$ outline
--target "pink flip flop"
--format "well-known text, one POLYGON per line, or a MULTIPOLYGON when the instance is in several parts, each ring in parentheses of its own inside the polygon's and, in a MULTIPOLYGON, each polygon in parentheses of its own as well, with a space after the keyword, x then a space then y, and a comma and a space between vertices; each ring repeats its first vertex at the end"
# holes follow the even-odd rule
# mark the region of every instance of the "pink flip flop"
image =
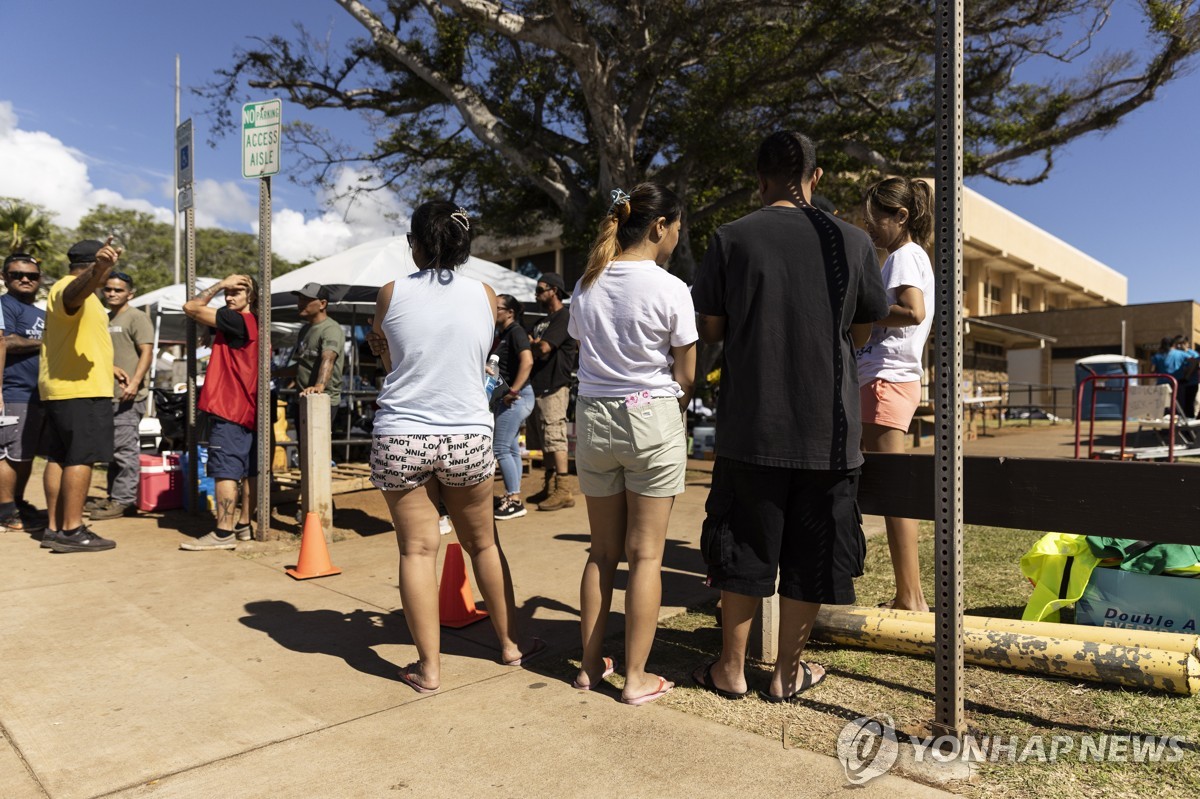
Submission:
MULTIPOLYGON (((614 673, 615 669, 614 659, 607 657, 602 658, 604 669, 599 681, 602 681, 614 673)), ((572 687, 578 690, 588 691, 593 689, 598 683, 594 684, 584 685, 578 682, 578 680, 573 680, 572 687)))
POLYGON ((625 704, 635 706, 641 706, 657 700, 671 691, 675 687, 673 683, 660 676, 658 686, 656 690, 650 693, 637 697, 627 699, 623 697, 619 700, 625 704))
POLYGON ((405 667, 399 671, 399 676, 401 681, 420 694, 430 694, 435 693, 440 689, 436 688, 429 688, 422 685, 414 678, 410 671, 410 667, 405 667))

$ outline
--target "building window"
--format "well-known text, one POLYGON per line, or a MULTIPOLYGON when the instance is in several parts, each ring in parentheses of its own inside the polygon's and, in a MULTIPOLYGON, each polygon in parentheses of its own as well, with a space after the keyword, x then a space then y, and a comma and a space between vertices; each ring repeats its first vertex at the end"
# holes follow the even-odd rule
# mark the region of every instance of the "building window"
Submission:
POLYGON ((1001 313, 1001 308, 1002 286, 993 283, 989 280, 985 282, 984 292, 983 315, 995 315, 1001 313))
POLYGON ((1030 296, 1026 295, 1021 295, 1019 298, 1019 312, 1024 313, 1030 312, 1032 305, 1032 300, 1030 296))

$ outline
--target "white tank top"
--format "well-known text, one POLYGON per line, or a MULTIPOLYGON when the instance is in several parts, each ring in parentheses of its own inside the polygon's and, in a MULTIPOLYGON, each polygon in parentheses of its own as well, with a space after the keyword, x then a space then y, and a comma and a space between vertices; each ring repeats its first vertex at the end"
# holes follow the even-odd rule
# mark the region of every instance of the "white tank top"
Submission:
POLYGON ((377 398, 378 407, 372 432, 379 435, 452 434, 493 434, 493 419, 484 390, 484 365, 494 337, 494 318, 483 283, 452 271, 425 269, 396 280, 390 305, 381 326, 387 339, 392 367, 377 398))

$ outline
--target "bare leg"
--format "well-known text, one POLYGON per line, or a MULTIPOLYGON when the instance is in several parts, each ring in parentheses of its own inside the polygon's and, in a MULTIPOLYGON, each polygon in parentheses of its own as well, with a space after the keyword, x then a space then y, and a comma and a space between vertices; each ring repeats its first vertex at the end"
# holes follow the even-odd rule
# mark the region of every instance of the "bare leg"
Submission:
POLYGON ((565 450, 552 453, 555 465, 555 470, 558 475, 565 477, 569 474, 568 455, 568 451, 565 450))
POLYGON ((746 692, 745 664, 748 641, 752 621, 761 601, 759 597, 750 596, 722 591, 720 600, 721 608, 722 649, 719 659, 712 665, 712 683, 723 690, 738 693, 746 692))
POLYGON ((657 690, 660 684, 658 675, 647 673, 645 669, 658 624, 662 590, 661 568, 667 530, 674 497, 649 497, 626 491, 628 514, 626 541, 626 555, 629 566, 629 581, 626 596, 626 653, 624 699, 635 698, 657 690))
POLYGON ((390 510, 395 528, 399 553, 399 585, 405 621, 416 646, 418 657, 416 668, 409 669, 409 677, 425 688, 434 689, 440 687, 440 629, 436 564, 440 538, 436 505, 436 483, 432 481, 419 488, 405 491, 384 491, 383 495, 390 510))
MULTIPOLYGON (((892 604, 893 608, 921 611, 929 611, 921 586, 918 544, 918 520, 887 516, 885 520, 889 547, 896 583, 896 593, 892 604)), ((863 424, 862 447, 863 451, 901 453, 905 451, 905 431, 874 424, 863 424)))
POLYGON ((580 670, 576 678, 577 685, 590 686, 598 683, 603 672, 603 643, 607 618, 610 611, 615 572, 624 553, 626 544, 627 507, 625 492, 606 497, 586 496, 591 535, 591 542, 581 581, 580 593, 581 615, 581 631, 583 651, 580 670))
POLYGON ((244 527, 251 523, 256 506, 257 479, 245 478, 242 482, 242 500, 240 508, 240 514, 238 518, 237 526, 244 527))
POLYGON ((83 508, 91 482, 92 466, 88 465, 73 465, 62 468, 58 497, 60 513, 58 517, 64 531, 78 529, 83 523, 83 508))
MULTIPOLYGON (((821 605, 816 603, 803 602, 780 596, 779 601, 780 612, 779 629, 779 651, 769 690, 771 696, 782 697, 792 695, 800 685, 802 656, 814 622, 821 605)), ((809 663, 814 683, 824 674, 824 668, 809 663)))
MULTIPOLYGON (((497 536, 492 498, 491 480, 468 487, 439 487, 442 499, 450 516, 456 534, 463 548, 470 557, 472 568, 500 644, 502 662, 513 661, 531 652, 532 644, 521 645, 515 613, 516 605, 510 570, 497 536)), ((433 528, 436 535, 437 517, 435 511, 433 528)))
POLYGON ((48 529, 54 531, 62 531, 61 521, 63 517, 62 510, 59 504, 62 483, 63 469, 62 464, 52 461, 47 461, 43 476, 43 484, 47 500, 48 516, 48 529))
POLYGON ((238 514, 238 498, 239 480, 229 479, 216 479, 215 484, 215 495, 217 526, 217 530, 223 533, 231 533, 234 529, 238 514))
POLYGON ((0 458, 0 504, 6 504, 23 499, 25 486, 29 478, 32 465, 31 461, 18 462, 0 458))

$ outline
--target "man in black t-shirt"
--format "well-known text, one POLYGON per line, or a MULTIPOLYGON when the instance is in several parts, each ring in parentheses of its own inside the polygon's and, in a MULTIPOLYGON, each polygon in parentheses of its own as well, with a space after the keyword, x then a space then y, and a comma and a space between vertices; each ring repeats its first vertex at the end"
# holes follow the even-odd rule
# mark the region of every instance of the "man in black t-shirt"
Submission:
POLYGON ((811 626, 822 603, 853 603, 853 578, 861 574, 865 545, 856 505, 861 430, 858 384, 850 326, 881 319, 889 312, 875 250, 865 232, 811 206, 812 193, 821 176, 812 142, 800 133, 780 132, 767 138, 758 151, 757 172, 764 207, 718 229, 697 274, 693 292, 701 338, 710 343, 724 341, 714 472, 703 541, 711 586, 722 589, 723 643, 722 657, 692 675, 699 685, 727 698, 745 694, 744 658, 750 622, 762 597, 780 594, 779 654, 766 701, 785 702, 824 679, 824 671, 801 660, 811 626))
POLYGON ((541 445, 546 481, 541 491, 530 497, 528 501, 537 503, 539 511, 552 511, 575 506, 568 479, 568 452, 566 430, 570 384, 578 356, 578 344, 568 333, 569 311, 562 301, 569 297, 563 277, 555 273, 543 273, 537 282, 536 297, 540 307, 547 311, 548 316, 535 326, 531 339, 534 362, 530 382, 536 399, 530 425, 541 445))

